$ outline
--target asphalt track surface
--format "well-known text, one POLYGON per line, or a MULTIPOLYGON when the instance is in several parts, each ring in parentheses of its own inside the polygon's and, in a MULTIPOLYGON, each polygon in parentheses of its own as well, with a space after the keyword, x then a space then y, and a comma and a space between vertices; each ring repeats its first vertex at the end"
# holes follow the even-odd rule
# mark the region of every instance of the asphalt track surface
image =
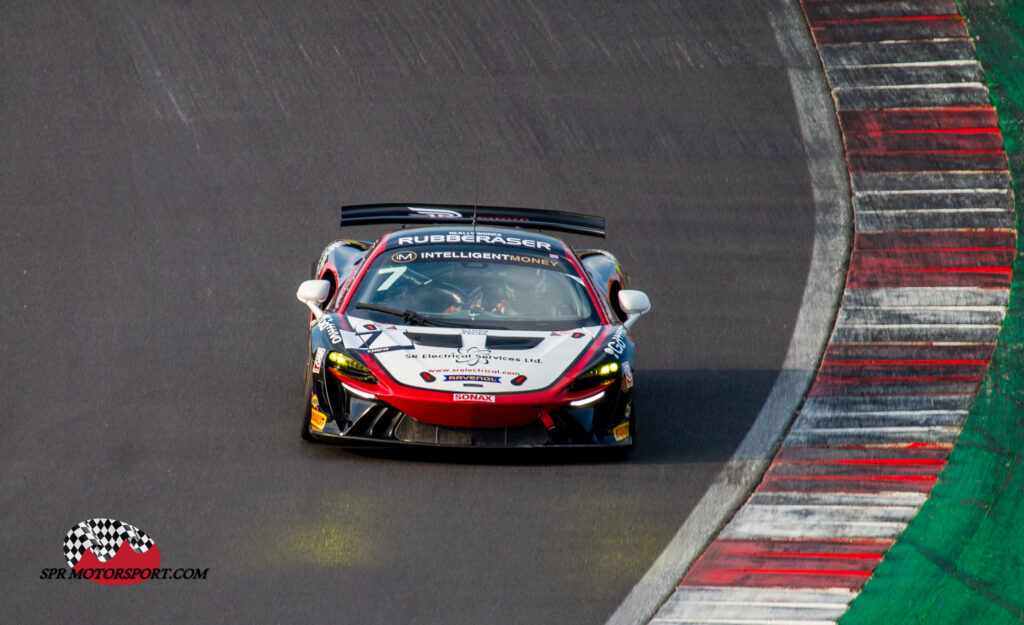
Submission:
POLYGON ((517 623, 603 623, 667 543, 742 438, 771 389, 790 339, 810 259, 814 211, 800 131, 783 63, 767 17, 749 0, 704 0, 552 7, 529 3, 244 3, 5 3, 0 18, 0 185, 2 353, 0 449, 1 555, 8 587, 0 622, 148 622, 517 623), (655 310, 637 324, 639 448, 628 461, 548 457, 479 458, 370 456, 302 443, 297 436, 307 316, 293 294, 325 242, 341 236, 373 239, 378 229, 337 230, 338 204, 393 200, 518 205, 599 213, 609 220, 607 241, 571 240, 614 250, 653 301, 655 310), (65 566, 61 546, 69 528, 92 517, 113 517, 139 526, 158 542, 165 566, 210 568, 206 581, 152 581, 128 589, 39 579, 41 568, 65 566))

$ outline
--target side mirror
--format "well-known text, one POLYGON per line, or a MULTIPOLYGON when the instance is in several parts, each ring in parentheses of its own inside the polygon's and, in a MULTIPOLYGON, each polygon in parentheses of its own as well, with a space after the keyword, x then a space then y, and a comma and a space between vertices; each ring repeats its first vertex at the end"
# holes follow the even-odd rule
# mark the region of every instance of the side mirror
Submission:
POLYGON ((328 297, 330 290, 330 282, 323 280, 307 280, 300 284, 296 293, 296 298, 310 308, 316 319, 320 319, 324 314, 320 306, 328 297))
POLYGON ((651 308, 650 300, 644 292, 636 290, 621 290, 618 294, 618 300, 621 310, 627 314, 627 318, 623 325, 629 330, 637 319, 642 315, 648 312, 651 308))

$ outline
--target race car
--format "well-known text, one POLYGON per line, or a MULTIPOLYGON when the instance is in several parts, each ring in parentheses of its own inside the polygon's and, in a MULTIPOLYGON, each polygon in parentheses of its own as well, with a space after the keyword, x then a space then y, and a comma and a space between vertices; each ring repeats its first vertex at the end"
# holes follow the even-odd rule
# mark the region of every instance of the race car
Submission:
POLYGON ((313 279, 300 284, 296 297, 310 308, 310 336, 301 429, 303 439, 320 442, 479 448, 632 447, 635 441, 634 346, 629 329, 651 306, 645 293, 630 289, 630 279, 613 255, 600 249, 575 251, 560 239, 537 232, 545 229, 604 237, 603 218, 559 211, 518 208, 421 204, 375 204, 342 207, 340 225, 403 224, 403 228, 383 234, 376 242, 337 240, 326 247, 314 267, 313 279))

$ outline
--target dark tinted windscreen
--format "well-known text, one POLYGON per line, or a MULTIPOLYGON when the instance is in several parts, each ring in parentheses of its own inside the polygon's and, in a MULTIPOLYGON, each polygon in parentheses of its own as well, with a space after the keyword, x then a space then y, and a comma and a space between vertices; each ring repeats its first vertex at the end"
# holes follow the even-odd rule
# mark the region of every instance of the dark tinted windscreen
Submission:
POLYGON ((473 327, 556 330, 601 324, 582 279, 565 259, 555 254, 476 245, 447 246, 418 246, 385 252, 374 261, 355 292, 347 313, 384 322, 396 322, 396 318, 386 313, 354 308, 357 302, 413 311, 425 317, 473 327))

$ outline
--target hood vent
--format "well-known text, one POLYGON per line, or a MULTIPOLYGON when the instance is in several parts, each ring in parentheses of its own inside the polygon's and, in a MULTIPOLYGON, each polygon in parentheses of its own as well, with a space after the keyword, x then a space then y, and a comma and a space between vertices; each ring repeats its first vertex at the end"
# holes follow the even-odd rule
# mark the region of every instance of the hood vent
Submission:
POLYGON ((415 344, 428 347, 451 348, 459 348, 463 346, 461 334, 434 334, 426 333, 406 332, 406 336, 415 344))
POLYGON ((544 340, 544 337, 526 336, 521 337, 511 336, 499 336, 487 335, 485 344, 486 348, 497 350, 526 350, 534 348, 544 340))

